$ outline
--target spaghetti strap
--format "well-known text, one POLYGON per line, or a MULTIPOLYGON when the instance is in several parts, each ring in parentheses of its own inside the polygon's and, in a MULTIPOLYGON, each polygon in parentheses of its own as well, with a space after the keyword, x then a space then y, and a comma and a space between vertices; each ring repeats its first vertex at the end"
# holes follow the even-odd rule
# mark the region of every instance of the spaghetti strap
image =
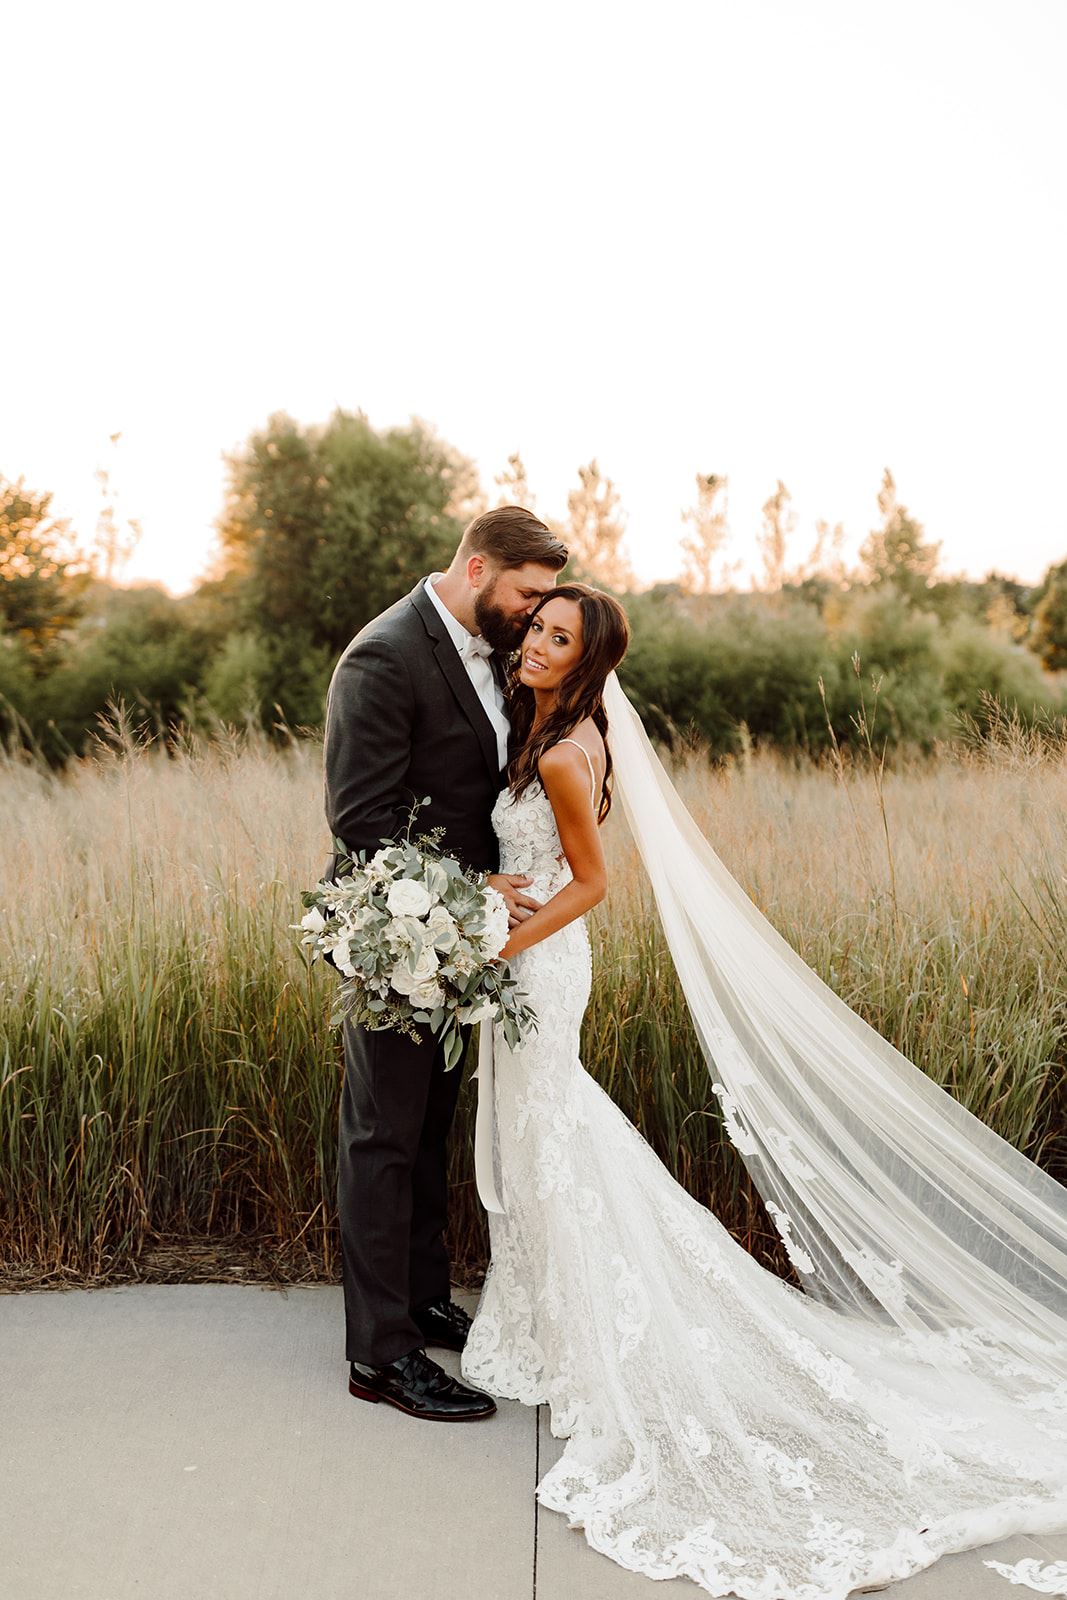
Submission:
POLYGON ((591 778, 591 802, 596 811, 596 773, 592 759, 585 747, 577 740, 567 737, 557 742, 562 743, 571 743, 581 750, 589 766, 591 778))

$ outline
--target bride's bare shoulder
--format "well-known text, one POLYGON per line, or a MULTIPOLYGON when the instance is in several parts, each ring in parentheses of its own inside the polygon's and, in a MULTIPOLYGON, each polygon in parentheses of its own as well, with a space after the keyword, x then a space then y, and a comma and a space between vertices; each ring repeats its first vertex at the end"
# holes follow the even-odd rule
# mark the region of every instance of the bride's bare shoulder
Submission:
POLYGON ((561 752, 573 751, 575 741, 595 757, 604 753, 604 740, 592 718, 587 717, 572 728, 565 738, 548 747, 544 754, 553 756, 561 752))
POLYGON ((561 740, 544 751, 538 761, 538 770, 550 777, 554 774, 567 772, 571 769, 582 772, 588 780, 589 767, 582 750, 590 760, 598 777, 603 773, 605 762, 605 749, 603 737, 591 718, 586 718, 572 729, 566 740, 561 740))

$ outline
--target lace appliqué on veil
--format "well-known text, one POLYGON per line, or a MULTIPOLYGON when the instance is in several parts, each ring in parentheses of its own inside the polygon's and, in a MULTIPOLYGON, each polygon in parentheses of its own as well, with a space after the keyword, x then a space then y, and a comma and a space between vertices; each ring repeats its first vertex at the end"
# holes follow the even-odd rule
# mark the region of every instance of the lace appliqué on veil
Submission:
POLYGON ((982 1564, 996 1571, 1014 1585, 1020 1585, 1040 1594, 1059 1596, 1067 1596, 1067 1562, 1055 1562, 1045 1565, 1035 1558, 1026 1558, 1014 1564, 1007 1564, 991 1560, 985 1560, 982 1564))

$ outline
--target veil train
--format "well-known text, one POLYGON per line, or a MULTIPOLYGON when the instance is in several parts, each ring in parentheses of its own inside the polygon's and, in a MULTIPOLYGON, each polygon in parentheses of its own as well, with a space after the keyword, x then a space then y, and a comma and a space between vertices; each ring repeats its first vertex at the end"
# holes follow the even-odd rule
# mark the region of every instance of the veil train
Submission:
POLYGON ((618 798, 651 882, 669 948, 721 1106, 726 1129, 752 1176, 808 1294, 851 1317, 900 1327, 935 1365, 958 1368, 961 1360, 1005 1378, 1016 1372, 1051 1384, 1056 1410, 1067 1410, 1067 1190, 981 1122, 869 1026, 809 968, 752 903, 715 853, 681 801, 613 671, 604 692, 618 798))

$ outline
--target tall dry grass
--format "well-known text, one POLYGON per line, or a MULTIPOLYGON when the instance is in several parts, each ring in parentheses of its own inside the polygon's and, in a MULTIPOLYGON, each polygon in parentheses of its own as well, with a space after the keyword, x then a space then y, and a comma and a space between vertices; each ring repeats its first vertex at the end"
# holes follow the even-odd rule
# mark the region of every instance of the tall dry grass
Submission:
MULTIPOLYGON (((298 891, 317 877, 326 853, 318 746, 295 741, 282 751, 251 735, 189 740, 169 753, 121 735, 59 777, 11 759, 0 770, 5 826, 0 837, 0 1260, 7 1282, 97 1280, 147 1271, 160 1240, 256 1239, 265 1269, 281 1277, 336 1276, 335 1132, 341 1065, 338 1037, 327 1028, 329 973, 308 969, 287 925, 299 916, 298 891)), ((722 858, 784 935, 844 999, 1005 1138, 1064 1177, 1067 1037, 1067 759, 1039 735, 1009 724, 985 750, 900 766, 879 783, 864 769, 798 766, 762 753, 713 770, 695 755, 676 770, 681 791, 722 858)), ((728 1141, 621 816, 608 821, 613 889, 593 920, 596 978, 583 1041, 586 1063, 677 1174, 762 1260, 789 1270, 728 1141)), ((477 1273, 487 1242, 471 1179, 472 1089, 464 1087, 453 1146, 453 1251, 462 1270, 477 1273)))

